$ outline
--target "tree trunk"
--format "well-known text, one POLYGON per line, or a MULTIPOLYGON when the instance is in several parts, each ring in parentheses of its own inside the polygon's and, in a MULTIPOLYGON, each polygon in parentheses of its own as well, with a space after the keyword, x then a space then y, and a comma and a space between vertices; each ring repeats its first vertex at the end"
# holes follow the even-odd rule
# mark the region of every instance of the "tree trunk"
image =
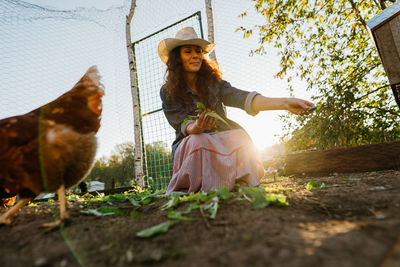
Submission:
POLYGON ((133 53, 131 37, 131 23, 134 13, 136 5, 136 0, 131 0, 131 6, 129 14, 126 18, 126 42, 129 62, 130 76, 130 80, 132 99, 133 106, 134 126, 135 150, 134 156, 135 166, 135 172, 137 185, 142 188, 144 187, 144 183, 143 162, 141 132, 141 122, 140 118, 141 114, 139 106, 138 97, 137 83, 136 78, 136 66, 133 53))
MULTIPOLYGON (((208 33, 208 40, 209 42, 214 43, 214 29, 213 14, 211 2, 211 0, 205 0, 206 8, 207 19, 208 33)), ((212 51, 209 56, 209 57, 217 63, 216 54, 215 56, 215 51, 212 51)))

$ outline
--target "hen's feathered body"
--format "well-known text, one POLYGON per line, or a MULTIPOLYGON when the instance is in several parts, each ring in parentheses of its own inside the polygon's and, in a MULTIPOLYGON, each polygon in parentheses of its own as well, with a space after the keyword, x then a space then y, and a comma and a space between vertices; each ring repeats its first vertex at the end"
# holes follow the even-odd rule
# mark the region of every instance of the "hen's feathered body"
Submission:
MULTIPOLYGON (((104 93, 96 67, 91 67, 73 88, 55 100, 41 107, 23 115, 7 118, 0 121, 0 198, 9 197, 14 194, 18 194, 23 202, 27 202, 43 192, 56 192, 63 195, 65 189, 76 185, 84 179, 92 164, 96 153, 96 134, 100 126, 100 117, 102 110, 102 104, 101 100, 104 93), (7 192, 7 196, 2 196, 1 192, 7 192)), ((9 211, 0 217, 0 224, 9 222, 8 218, 19 209, 9 211)))

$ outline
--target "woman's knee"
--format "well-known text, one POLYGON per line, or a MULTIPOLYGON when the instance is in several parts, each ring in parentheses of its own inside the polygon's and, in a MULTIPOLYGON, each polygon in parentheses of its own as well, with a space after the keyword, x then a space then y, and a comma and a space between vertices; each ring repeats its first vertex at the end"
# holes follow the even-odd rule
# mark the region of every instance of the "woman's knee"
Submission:
POLYGON ((207 134, 202 133, 200 134, 193 134, 188 137, 188 142, 192 144, 201 145, 207 145, 209 143, 209 139, 207 135, 207 134))

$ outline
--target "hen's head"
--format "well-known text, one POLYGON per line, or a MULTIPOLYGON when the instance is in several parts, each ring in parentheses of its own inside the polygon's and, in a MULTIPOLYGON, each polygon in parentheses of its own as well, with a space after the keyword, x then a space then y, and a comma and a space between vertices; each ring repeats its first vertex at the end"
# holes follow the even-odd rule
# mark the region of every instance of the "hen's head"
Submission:
POLYGON ((72 127, 77 131, 83 133, 96 132, 100 126, 100 119, 102 111, 102 98, 104 95, 104 88, 100 81, 101 77, 100 77, 96 66, 92 66, 87 71, 71 90, 67 92, 52 102, 46 105, 41 108, 41 118, 46 119, 53 120, 57 123, 67 124, 72 127))

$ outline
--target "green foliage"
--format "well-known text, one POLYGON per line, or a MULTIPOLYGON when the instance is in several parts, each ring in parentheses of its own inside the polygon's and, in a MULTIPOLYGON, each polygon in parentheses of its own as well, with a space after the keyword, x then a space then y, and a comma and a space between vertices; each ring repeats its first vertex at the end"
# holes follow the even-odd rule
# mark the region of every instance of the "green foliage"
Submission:
POLYGON ((358 181, 362 179, 360 178, 344 178, 341 180, 346 181, 358 181))
POLYGON ((255 210, 259 209, 264 208, 270 205, 285 206, 289 205, 288 204, 284 195, 277 195, 272 193, 266 194, 265 188, 263 187, 252 188, 248 187, 243 187, 245 188, 239 188, 239 193, 243 195, 245 199, 246 199, 252 203, 255 210))
MULTIPOLYGON (((186 118, 184 120, 181 125, 181 126, 185 126, 190 120, 197 120, 203 111, 207 111, 206 112, 204 116, 204 119, 208 117, 212 117, 219 121, 223 123, 229 128, 230 128, 230 125, 220 116, 215 112, 206 108, 205 105, 200 102, 197 102, 197 116, 194 116, 190 115, 186 118)), ((215 127, 215 131, 217 127, 217 125, 216 124, 215 127)))
MULTIPOLYGON (((105 183, 105 189, 136 185, 134 163, 134 143, 125 143, 116 146, 114 154, 107 158, 101 158, 96 161, 91 171, 85 180, 89 181, 100 181, 105 183)), ((155 143, 145 145, 146 159, 146 167, 148 175, 146 178, 146 185, 160 188, 169 182, 170 177, 172 176, 173 168, 171 160, 171 152, 169 146, 163 142, 153 142, 155 143), (163 184, 164 185, 159 185, 161 179, 163 184)))
POLYGON ((101 216, 115 215, 116 216, 123 216, 124 214, 123 212, 117 209, 109 207, 103 206, 97 209, 90 209, 81 211, 82 213, 90 215, 101 216))
POLYGON ((196 219, 192 218, 184 216, 184 215, 189 213, 191 211, 172 211, 168 213, 168 218, 170 219, 184 221, 192 221, 196 219))
POLYGON ((88 215, 101 216, 126 216, 123 212, 109 206, 116 202, 130 202, 134 210, 130 212, 129 217, 136 218, 142 215, 139 210, 143 205, 148 205, 155 199, 166 198, 166 203, 159 208, 162 210, 169 210, 167 216, 169 221, 146 229, 137 233, 137 237, 150 237, 162 233, 167 232, 170 227, 175 224, 183 221, 189 222, 197 219, 186 216, 192 212, 200 209, 202 215, 211 219, 216 219, 221 202, 230 203, 234 201, 247 200, 252 203, 254 209, 260 209, 270 205, 283 206, 287 206, 286 197, 282 195, 278 194, 267 193, 262 186, 256 188, 238 187, 236 192, 230 192, 226 187, 222 188, 218 187, 215 191, 205 191, 198 193, 190 193, 174 192, 168 195, 163 191, 155 191, 136 187, 132 190, 119 194, 115 194, 106 196, 102 193, 95 196, 88 194, 81 197, 77 196, 73 201, 86 201, 86 204, 79 206, 84 210, 80 211, 88 215), (104 203, 108 206, 101 206, 95 209, 88 209, 92 203, 104 203), (175 210, 182 204, 186 204, 186 210, 180 211, 175 210), (209 215, 204 215, 203 211, 207 211, 209 215))
MULTIPOLYGON (((281 60, 281 70, 276 74, 277 78, 286 78, 290 84, 297 77, 307 82, 309 90, 314 93, 313 100, 318 103, 315 112, 308 116, 298 117, 294 120, 288 115, 283 117, 286 123, 284 140, 290 139, 286 147, 293 151, 313 148, 324 149, 384 141, 388 139, 395 140, 400 138, 400 129, 397 107, 389 87, 384 87, 388 82, 372 40, 365 23, 394 1, 339 0, 335 1, 317 0, 313 1, 305 0, 298 1, 284 0, 252 0, 256 10, 266 21, 262 24, 250 28, 238 27, 245 38, 258 33, 260 40, 260 46, 249 54, 264 54, 268 52, 267 45, 272 44, 278 49, 281 60)), ((238 16, 245 19, 247 12, 238 16)), ((289 91, 294 92, 292 86, 289 91)))
POLYGON ((160 141, 145 145, 146 157, 146 169, 148 176, 147 182, 148 186, 159 189, 165 188, 168 184, 173 172, 173 166, 172 162, 170 145, 160 141))
POLYGON ((177 195, 173 195, 167 202, 167 203, 162 206, 161 209, 164 210, 172 209, 178 206, 180 202, 179 196, 177 195))
POLYGON ((131 186, 135 184, 134 154, 134 143, 125 143, 116 146, 115 153, 108 158, 108 159, 104 157, 99 159, 95 162, 93 167, 86 179, 88 181, 99 181, 105 183, 105 189, 108 189, 118 187, 131 186))
POLYGON ((314 181, 311 181, 306 184, 306 189, 309 190, 317 189, 321 189, 326 187, 325 183, 320 184, 320 185, 314 181))
POLYGON ((203 209, 207 211, 209 211, 210 217, 211 219, 215 219, 216 217, 219 206, 219 198, 216 196, 215 196, 204 205, 203 209))
POLYGON ((143 238, 151 237, 168 231, 170 227, 180 222, 180 220, 175 220, 173 221, 168 221, 152 227, 150 228, 148 228, 137 233, 136 236, 143 238))

